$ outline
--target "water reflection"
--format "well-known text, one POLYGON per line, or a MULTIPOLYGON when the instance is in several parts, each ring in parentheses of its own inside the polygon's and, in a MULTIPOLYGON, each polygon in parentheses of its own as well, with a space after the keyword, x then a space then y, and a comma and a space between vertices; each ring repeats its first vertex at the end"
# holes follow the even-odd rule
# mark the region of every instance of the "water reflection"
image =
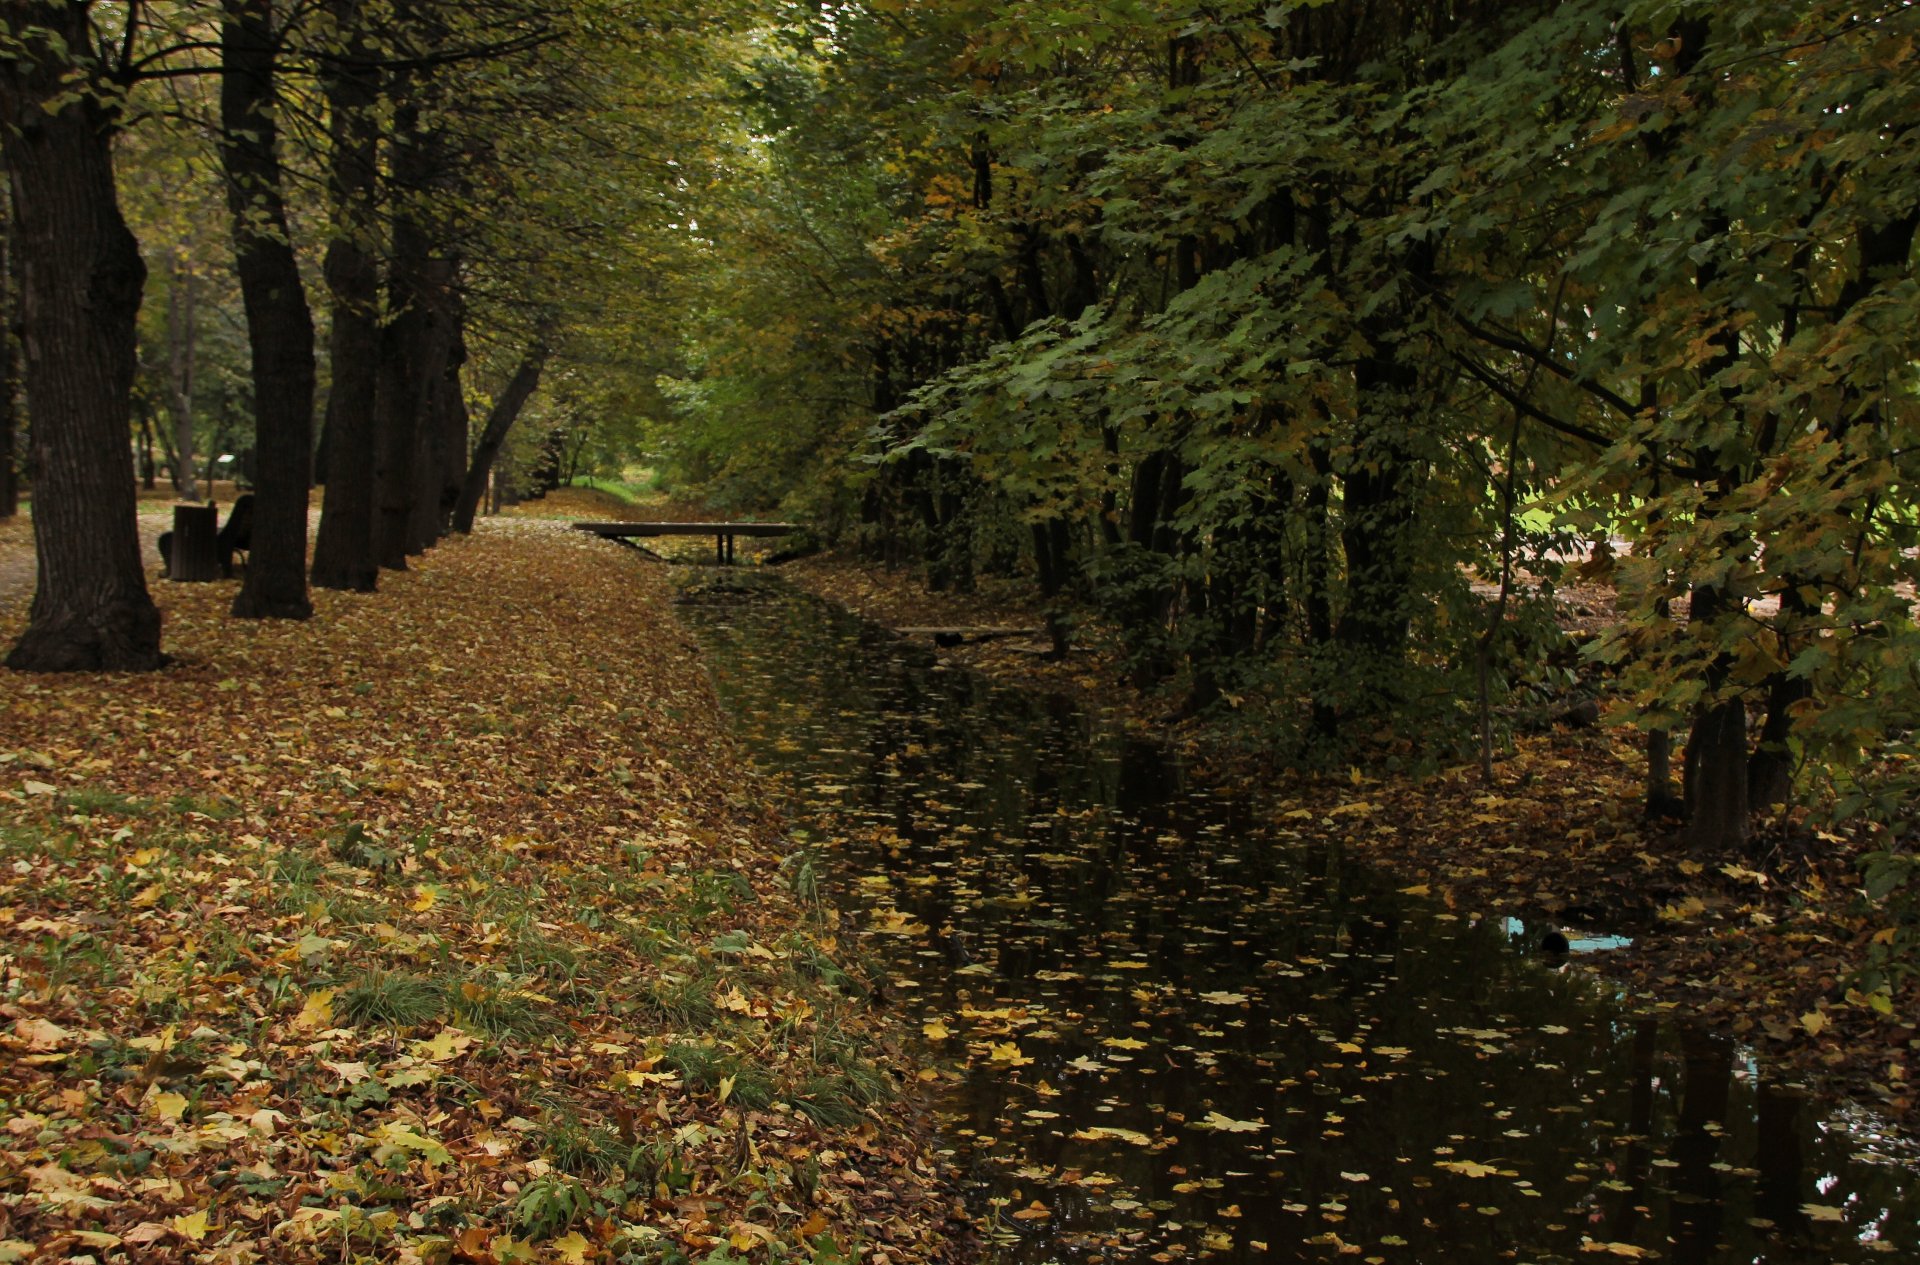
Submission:
POLYGON ((1861 1261, 1920 1251, 1910 1150, 1878 1138, 1889 1164, 1854 1157, 1859 1130, 1825 1122, 1789 1087, 1768 1083, 1711 1034, 1601 1007, 1576 971, 1556 972, 1517 948, 1504 920, 1467 918, 1401 893, 1391 877, 1193 786, 1157 747, 1126 740, 1063 700, 992 687, 785 589, 737 592, 683 609, 708 648, 717 682, 755 759, 784 777, 819 846, 817 866, 864 946, 887 965, 890 995, 927 1035, 927 1059, 947 1069, 946 1138, 972 1182, 995 1260, 1024 1262, 1134 1259, 1444 1261, 1640 1259, 1771 1262, 1861 1261))

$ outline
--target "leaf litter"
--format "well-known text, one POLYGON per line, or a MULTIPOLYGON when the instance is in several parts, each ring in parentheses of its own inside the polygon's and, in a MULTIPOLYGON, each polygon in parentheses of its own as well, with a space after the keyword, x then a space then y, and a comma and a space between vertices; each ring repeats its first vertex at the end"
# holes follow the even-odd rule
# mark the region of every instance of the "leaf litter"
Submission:
POLYGON ((158 586, 175 666, 142 676, 8 677, 0 747, 0 1260, 513 1262, 657 1259, 943 1261, 958 1252, 951 1194, 895 1084, 911 1075, 832 920, 796 879, 793 851, 738 758, 692 644, 673 622, 663 569, 541 523, 502 521, 440 547, 371 596, 316 592, 311 623, 230 621, 231 584, 158 586))

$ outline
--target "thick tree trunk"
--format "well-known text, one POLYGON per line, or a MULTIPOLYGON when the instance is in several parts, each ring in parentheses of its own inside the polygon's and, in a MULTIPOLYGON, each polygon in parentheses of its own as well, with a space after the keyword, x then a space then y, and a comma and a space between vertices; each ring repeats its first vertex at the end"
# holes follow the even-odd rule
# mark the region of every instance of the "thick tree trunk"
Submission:
POLYGON ((0 519, 16 517, 19 506, 18 448, 17 437, 19 417, 17 389, 18 366, 15 338, 16 296, 13 281, 13 223, 9 199, 0 196, 0 215, 4 215, 4 223, 0 225, 0 519))
POLYGON ((167 314, 168 405, 174 424, 172 478, 176 494, 186 500, 199 500, 194 460, 192 401, 192 384, 195 362, 195 282, 184 247, 174 248, 169 275, 167 314))
POLYGON ((375 504, 373 523, 374 553, 380 568, 406 570, 419 402, 419 379, 413 368, 421 341, 419 328, 428 320, 418 303, 415 289, 400 276, 401 262, 396 259, 388 287, 391 302, 404 304, 382 332, 377 378, 375 459, 373 469, 375 504))
POLYGON ((466 457, 464 426, 458 440, 459 454, 452 453, 452 416, 457 407, 463 412, 458 375, 465 348, 459 331, 459 304, 453 288, 458 265, 449 259, 433 259, 427 270, 429 320, 423 354, 415 438, 414 487, 410 505, 407 552, 414 556, 436 544, 450 519, 466 457))
POLYGON ((34 521, 38 576, 29 625, 7 657, 7 667, 25 670, 149 670, 162 666, 159 615, 147 590, 139 551, 132 458, 128 437, 130 390, 136 367, 135 325, 146 269, 118 206, 111 155, 113 118, 101 95, 73 81, 69 51, 94 47, 86 7, 76 4, 15 2, 5 8, 12 60, 0 69, 0 115, 20 250, 26 387, 33 419, 34 521))
POLYGON ((429 91, 419 75, 402 78, 397 84, 391 179, 405 202, 395 215, 388 306, 392 314, 383 341, 378 387, 375 475, 376 497, 375 539, 377 559, 383 568, 405 570, 407 556, 424 548, 415 507, 424 480, 421 466, 431 449, 435 395, 452 343, 450 308, 454 263, 441 254, 428 221, 428 201, 443 183, 446 156, 437 140, 421 130, 421 100, 429 91))
POLYGON ((252 358, 256 433, 255 512, 245 581, 233 605, 234 616, 250 618, 307 618, 313 613, 306 585, 308 499, 311 477, 315 375, 313 327, 290 237, 274 114, 274 41, 272 0, 223 0, 221 114, 221 148, 239 277, 244 299, 252 358))
POLYGON ((366 241, 373 226, 378 149, 378 85, 370 69, 374 50, 366 37, 359 0, 330 0, 329 11, 340 31, 351 32, 342 56, 324 63, 323 76, 330 113, 329 181, 333 204, 333 236, 326 255, 325 278, 332 300, 331 360, 332 376, 326 419, 329 470, 312 567, 312 581, 316 587, 354 591, 374 591, 380 566, 374 547, 376 399, 382 336, 378 325, 379 269, 366 241))
POLYGON ((464 482, 471 436, 471 417, 467 407, 462 377, 468 356, 463 330, 457 326, 445 376, 440 417, 440 455, 436 526, 438 535, 444 536, 449 533, 464 482))
POLYGON ((492 466, 514 423, 538 386, 550 350, 542 338, 526 350, 513 376, 492 405, 468 467, 452 521, 452 530, 464 534, 470 533, 480 500, 487 487, 492 466))

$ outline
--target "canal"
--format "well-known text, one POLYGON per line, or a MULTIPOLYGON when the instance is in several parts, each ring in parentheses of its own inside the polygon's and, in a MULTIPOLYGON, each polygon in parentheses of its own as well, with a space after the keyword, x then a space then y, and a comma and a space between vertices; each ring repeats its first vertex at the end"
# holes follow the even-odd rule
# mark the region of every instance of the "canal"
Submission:
POLYGON ((1286 841, 1238 801, 1189 784, 1175 760, 1068 700, 989 683, 758 572, 694 579, 681 604, 749 754, 783 789, 810 875, 921 1044, 952 1158, 965 1177, 990 1261, 1016 1263, 1142 1260, 1441 1262, 1840 1262, 1920 1259, 1914 1148, 1864 1113, 1822 1104, 1678 1015, 1646 1016, 1611 1003, 1584 970, 1530 953, 1531 937, 1501 918, 1445 909, 1358 858, 1286 841))

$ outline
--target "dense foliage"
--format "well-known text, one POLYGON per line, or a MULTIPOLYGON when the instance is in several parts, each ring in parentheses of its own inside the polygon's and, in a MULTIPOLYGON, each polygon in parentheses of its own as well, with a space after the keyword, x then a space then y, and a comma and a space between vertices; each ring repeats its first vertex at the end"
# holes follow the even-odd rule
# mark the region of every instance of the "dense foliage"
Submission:
POLYGON ((711 300, 694 328, 675 451, 710 485, 805 507, 826 525, 963 588, 983 569, 1027 573, 1053 602, 1061 644, 1089 612, 1112 618, 1143 682, 1175 681, 1193 708, 1225 701, 1321 750, 1382 731, 1445 733, 1544 674, 1545 599, 1573 580, 1618 587, 1618 623, 1585 652, 1609 673, 1616 717, 1648 732, 1650 807, 1688 810, 1697 845, 1740 843, 1753 810, 1792 800, 1890 817, 1916 702, 1912 619, 1916 297, 1911 258, 1920 197, 1911 57, 1920 20, 1910 5, 1601 3, 1408 5, 1113 2, 810 5, 750 67, 755 138, 741 193, 714 208, 711 300), (1668 735, 1685 738, 1684 804, 1666 786, 1668 735))

